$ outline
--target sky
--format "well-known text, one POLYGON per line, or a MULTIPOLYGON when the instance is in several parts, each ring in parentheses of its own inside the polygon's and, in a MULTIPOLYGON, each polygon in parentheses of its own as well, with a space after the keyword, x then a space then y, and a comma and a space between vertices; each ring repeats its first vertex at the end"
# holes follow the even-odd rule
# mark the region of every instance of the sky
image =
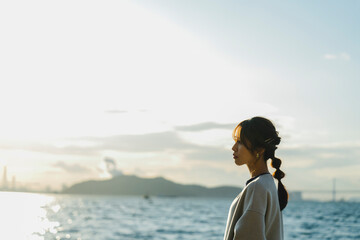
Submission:
POLYGON ((0 2, 0 168, 7 166, 8 180, 15 176, 17 185, 35 189, 60 189, 64 186, 91 179, 106 179, 119 174, 134 174, 141 177, 161 176, 178 183, 199 184, 210 187, 224 185, 243 186, 249 176, 246 166, 236 166, 232 157, 232 130, 241 121, 256 116, 268 117, 275 125, 282 140, 275 154, 282 160, 282 170, 287 174, 283 181, 288 190, 304 190, 331 189, 335 177, 338 190, 360 190, 360 131, 359 90, 360 22, 358 1, 250 1, 167 1, 163 0, 107 1, 17 1, 0 2))

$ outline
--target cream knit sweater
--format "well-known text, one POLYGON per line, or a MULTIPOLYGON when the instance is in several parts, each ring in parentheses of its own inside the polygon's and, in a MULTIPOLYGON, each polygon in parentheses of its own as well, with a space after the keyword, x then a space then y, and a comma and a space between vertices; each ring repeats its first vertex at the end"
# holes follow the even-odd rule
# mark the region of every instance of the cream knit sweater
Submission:
POLYGON ((225 231, 224 240, 283 240, 283 222, 278 200, 277 189, 273 177, 269 174, 265 174, 259 176, 249 183, 236 198, 235 198, 230 207, 225 231))

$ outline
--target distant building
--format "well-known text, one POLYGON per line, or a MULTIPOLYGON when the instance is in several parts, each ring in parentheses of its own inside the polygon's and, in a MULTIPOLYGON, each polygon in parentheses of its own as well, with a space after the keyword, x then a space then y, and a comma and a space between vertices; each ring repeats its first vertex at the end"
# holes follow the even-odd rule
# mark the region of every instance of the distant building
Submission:
POLYGON ((46 186, 44 191, 47 193, 53 192, 52 191, 52 190, 50 186, 48 185, 46 186))
POLYGON ((11 188, 14 192, 16 189, 16 178, 14 175, 12 178, 12 183, 11 188))
POLYGON ((289 192, 289 201, 300 201, 304 200, 302 198, 302 192, 300 191, 291 191, 293 192, 289 192))
POLYGON ((3 174, 2 189, 2 190, 6 190, 8 189, 7 174, 7 168, 8 167, 4 166, 3 174))

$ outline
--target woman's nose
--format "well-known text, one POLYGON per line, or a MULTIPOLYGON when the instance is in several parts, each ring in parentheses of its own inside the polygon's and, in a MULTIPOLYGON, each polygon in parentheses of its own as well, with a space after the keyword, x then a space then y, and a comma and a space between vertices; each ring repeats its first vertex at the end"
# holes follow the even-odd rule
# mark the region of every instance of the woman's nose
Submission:
POLYGON ((236 149, 236 143, 235 143, 232 148, 232 149, 235 153, 236 149))

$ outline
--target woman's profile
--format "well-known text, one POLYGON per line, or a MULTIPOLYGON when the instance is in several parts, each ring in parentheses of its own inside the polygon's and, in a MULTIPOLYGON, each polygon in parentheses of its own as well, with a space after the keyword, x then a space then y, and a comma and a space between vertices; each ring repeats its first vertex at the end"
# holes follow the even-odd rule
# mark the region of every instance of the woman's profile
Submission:
POLYGON ((260 117, 253 117, 238 124, 233 132, 233 139, 236 141, 232 148, 235 164, 239 166, 246 164, 250 173, 251 178, 247 181, 245 186, 239 195, 235 198, 230 207, 224 236, 224 240, 283 240, 283 229, 282 210, 286 207, 288 199, 288 194, 281 180, 285 175, 280 169, 281 164, 281 160, 275 157, 275 151, 281 139, 272 122, 266 118, 260 117), (267 164, 267 159, 271 159, 271 166, 276 169, 272 176, 269 172, 267 164), (276 187, 273 177, 278 180, 278 187, 276 187))

